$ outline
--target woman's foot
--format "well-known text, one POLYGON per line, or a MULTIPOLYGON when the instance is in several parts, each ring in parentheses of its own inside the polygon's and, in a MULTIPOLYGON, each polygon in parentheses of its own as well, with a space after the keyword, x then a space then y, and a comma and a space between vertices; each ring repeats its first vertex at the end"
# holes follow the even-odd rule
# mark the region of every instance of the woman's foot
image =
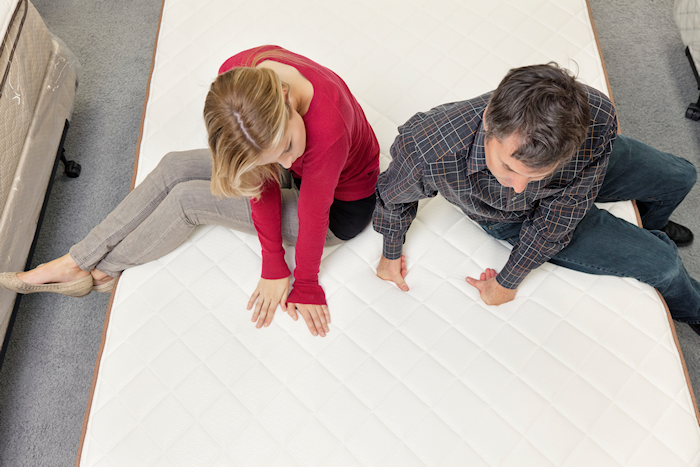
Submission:
POLYGON ((65 255, 29 271, 17 273, 17 278, 22 281, 28 284, 39 284, 62 283, 70 282, 87 277, 92 273, 82 270, 73 260, 68 253, 65 255))
POLYGON ((91 273, 93 277, 94 285, 97 285, 96 286, 105 284, 115 279, 115 278, 108 275, 96 269, 94 269, 91 273))
POLYGON ((93 285, 92 290, 96 292, 103 293, 111 293, 115 286, 117 278, 109 276, 96 270, 94 270, 92 274, 93 278, 93 285), (97 280, 95 277, 95 271, 97 271, 97 277, 105 276, 97 280))
POLYGON ((33 270, 17 273, 12 272, 0 273, 0 286, 12 291, 19 293, 51 292, 78 297, 86 295, 92 290, 103 293, 111 293, 116 282, 116 278, 111 277, 95 268, 92 272, 82 271, 68 254, 59 258, 39 266, 33 270))
POLYGON ((93 285, 92 290, 96 292, 103 293, 111 293, 116 283, 116 277, 112 277, 96 269, 91 272, 93 279, 93 285))
POLYGON ((42 284, 30 284, 18 278, 18 274, 14 272, 4 272, 0 274, 0 286, 8 290, 21 294, 25 294, 41 292, 50 292, 75 297, 81 297, 90 293, 93 287, 92 275, 88 275, 78 279, 66 282, 42 284))
POLYGON ((52 292, 70 296, 79 297, 89 294, 93 286, 93 282, 91 274, 80 269, 68 254, 49 262, 29 271, 17 273, 12 272, 0 273, 0 286, 15 292, 24 294, 40 292, 52 292))

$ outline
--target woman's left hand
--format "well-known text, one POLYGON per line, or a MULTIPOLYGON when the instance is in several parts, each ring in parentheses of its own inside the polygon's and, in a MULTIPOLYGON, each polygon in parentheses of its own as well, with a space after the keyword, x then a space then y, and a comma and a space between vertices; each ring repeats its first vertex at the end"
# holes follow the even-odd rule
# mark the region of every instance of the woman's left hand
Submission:
POLYGON ((274 316, 277 306, 280 305, 283 310, 287 312, 287 307, 285 304, 290 288, 290 276, 280 279, 270 280, 261 278, 247 305, 247 309, 250 311, 255 303, 255 310, 252 316, 252 322, 257 322, 256 327, 269 326, 274 316))
POLYGON ((298 318, 296 312, 297 309, 304 319, 310 331, 314 336, 319 335, 323 338, 329 331, 328 325, 331 321, 329 311, 327 305, 309 304, 295 304, 287 301, 287 313, 296 321, 298 318))

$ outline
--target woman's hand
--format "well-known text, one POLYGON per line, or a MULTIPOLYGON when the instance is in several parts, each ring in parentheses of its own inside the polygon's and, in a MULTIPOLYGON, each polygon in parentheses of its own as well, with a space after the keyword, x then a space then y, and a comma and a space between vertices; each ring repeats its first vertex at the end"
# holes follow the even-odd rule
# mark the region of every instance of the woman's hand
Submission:
POLYGON ((256 327, 269 326, 274 316, 277 306, 280 305, 283 310, 287 312, 287 307, 285 303, 290 289, 290 275, 286 278, 271 280, 261 278, 247 305, 247 309, 250 311, 255 303, 255 310, 252 316, 251 322, 257 322, 256 327))
POLYGON ((309 304, 301 304, 287 303, 287 313, 296 321, 298 318, 296 312, 297 309, 304 319, 310 331, 314 336, 319 335, 323 338, 329 331, 328 325, 331 321, 329 311, 327 305, 309 304))

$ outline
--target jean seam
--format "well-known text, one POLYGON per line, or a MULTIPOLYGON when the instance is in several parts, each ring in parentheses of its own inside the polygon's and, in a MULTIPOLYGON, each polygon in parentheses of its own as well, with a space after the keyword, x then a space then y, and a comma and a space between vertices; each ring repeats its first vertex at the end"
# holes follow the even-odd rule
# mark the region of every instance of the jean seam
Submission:
MULTIPOLYGON (((654 286, 642 278, 640 277, 623 274, 610 270, 594 266, 589 265, 585 263, 574 261, 575 260, 566 259, 565 261, 569 263, 587 267, 588 268, 607 273, 616 277, 626 278, 630 278, 635 279, 641 282, 651 286, 658 290, 658 286, 654 286)), ((584 271, 578 271, 580 272, 589 273, 584 271)), ((560 258, 552 258, 555 259, 562 259, 560 258)))
MULTIPOLYGON (((143 252, 136 258, 133 259, 134 262, 137 262, 147 254, 149 253, 165 238, 169 235, 174 225, 181 220, 180 216, 177 216, 164 232, 157 240, 153 242, 151 246, 143 252)), ((189 222, 185 222, 190 226, 189 222)))
MULTIPOLYGON (((200 211, 194 210, 188 215, 183 213, 184 220, 187 224, 193 227, 200 225, 225 225, 226 222, 231 222, 233 218, 220 214, 216 214, 206 211, 202 211, 208 218, 213 219, 220 219, 223 221, 221 223, 217 223, 213 222, 205 224, 201 224, 197 222, 193 222, 189 217, 200 214, 200 211)), ((253 223, 248 223, 244 221, 235 221, 243 226, 255 228, 253 223)))
MULTIPOLYGON (((633 200, 645 203, 650 202, 655 203, 653 207, 642 216, 640 215, 643 225, 645 219, 647 219, 653 215, 658 209, 664 206, 664 201, 654 198, 647 198, 643 201, 639 200, 633 200)), ((624 201, 628 201, 628 200, 616 197, 604 197, 604 199, 609 200, 624 201)), ((603 202, 611 202, 609 201, 600 201, 603 202)), ((681 191, 680 189, 676 191, 681 191)))
MULTIPOLYGON (((555 257, 551 259, 558 260, 562 260, 568 263, 586 267, 595 270, 599 271, 618 277, 631 277, 612 270, 610 270, 596 266, 594 266, 581 262, 575 261, 570 259, 562 258, 557 258, 555 257)), ((632 277, 635 279, 639 280, 643 282, 639 277, 632 277)), ((605 275, 604 273, 599 275, 605 275)))

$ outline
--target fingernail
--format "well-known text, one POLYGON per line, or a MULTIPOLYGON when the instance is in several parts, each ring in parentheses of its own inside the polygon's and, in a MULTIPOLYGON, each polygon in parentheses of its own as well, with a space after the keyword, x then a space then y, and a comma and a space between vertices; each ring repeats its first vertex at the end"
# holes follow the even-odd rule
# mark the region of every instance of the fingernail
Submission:
POLYGON ((314 331, 311 333, 315 336, 317 336, 317 332, 315 331, 314 331))

